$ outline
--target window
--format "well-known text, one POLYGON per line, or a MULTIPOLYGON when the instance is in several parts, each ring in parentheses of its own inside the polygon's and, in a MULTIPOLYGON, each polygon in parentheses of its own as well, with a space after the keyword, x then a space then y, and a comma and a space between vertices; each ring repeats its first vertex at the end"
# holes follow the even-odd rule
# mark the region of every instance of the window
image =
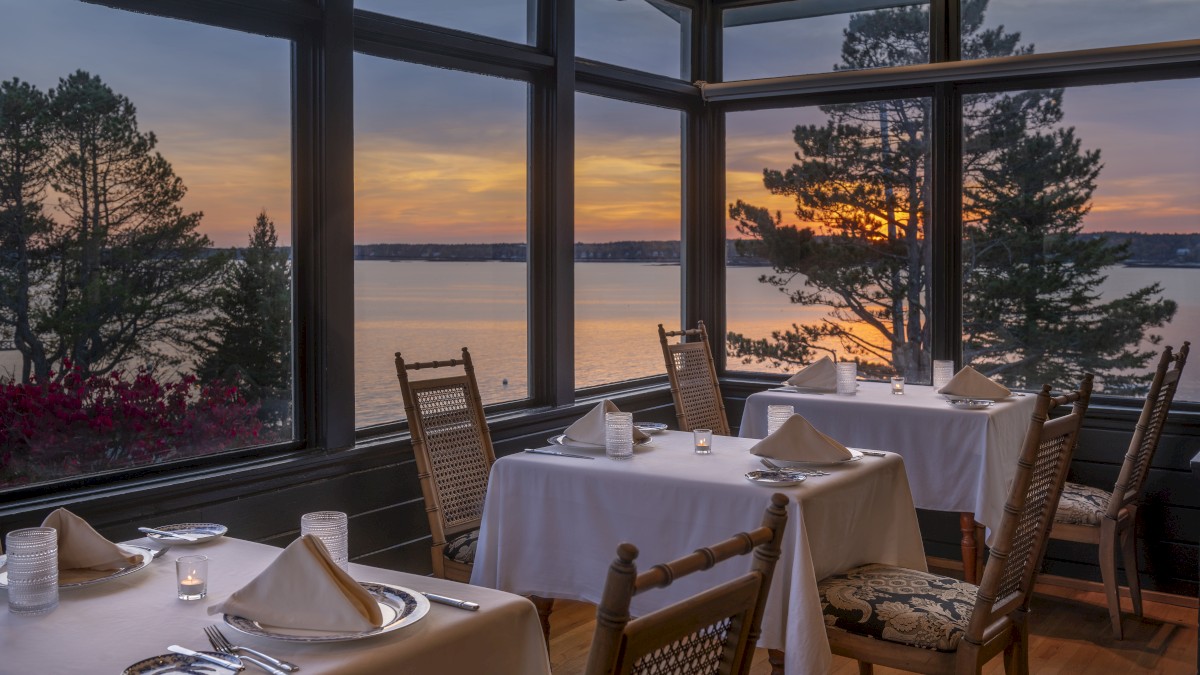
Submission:
POLYGON ((523 44, 530 44, 535 36, 532 19, 535 0, 438 0, 434 2, 427 0, 354 0, 355 8, 463 31, 523 44))
MULTIPOLYGON (((1109 395, 1144 396, 1162 344, 1177 347, 1199 334, 1200 310, 1193 291, 1200 275, 1200 198, 1193 186, 1200 184, 1200 134, 1190 113, 1200 105, 1200 80, 1173 81, 979 94, 964 99, 963 211, 964 359, 978 369, 1011 386, 1034 390, 1046 382, 1062 387, 1089 372, 1097 375, 1097 392, 1109 395)), ((1185 376, 1177 392, 1178 400, 1200 400, 1200 384, 1185 376)))
POLYGON ((687 79, 690 60, 690 10, 661 0, 576 0, 576 55, 580 57, 676 78, 687 79))
MULTIPOLYGON (((977 33, 979 25, 1000 26, 1010 35, 1017 35, 1030 51, 1042 53, 1200 38, 1200 4, 1190 0, 1134 0, 1115 2, 1108 0, 1052 0, 1044 2, 1029 2, 1025 0, 962 0, 961 23, 963 34, 977 33)), ((977 46, 973 47, 964 39, 963 59, 984 58, 997 55, 977 46)))
POLYGON ((575 371, 576 389, 663 374, 664 364, 655 326, 678 329, 680 313, 681 153, 680 112, 582 94, 576 96, 575 197, 575 371))
POLYGON ((850 2, 788 0, 780 2, 727 9, 722 12, 723 32, 723 80, 728 81, 827 72, 831 70, 856 70, 929 63, 929 23, 928 2, 923 0, 854 0, 850 2))
POLYGON ((929 381, 928 260, 926 185, 929 101, 925 99, 899 99, 776 111, 733 113, 727 117, 727 178, 731 247, 727 286, 729 368, 752 363, 790 371, 826 355, 859 362, 859 373, 877 379, 896 373, 916 382, 929 381))
POLYGON ((61 0, 6 4, 0 28, 1 100, 7 121, 0 130, 0 155, 5 156, 0 205, 0 448, 0 488, 117 470, 294 438, 293 402, 291 224, 291 45, 285 41, 61 0))
POLYGON ((355 372, 356 426, 362 427, 403 418, 403 406, 394 366, 394 352, 401 351, 409 362, 460 358, 462 346, 470 348, 484 404, 523 399, 528 396, 526 222, 526 151, 527 85, 521 82, 355 55, 355 372))

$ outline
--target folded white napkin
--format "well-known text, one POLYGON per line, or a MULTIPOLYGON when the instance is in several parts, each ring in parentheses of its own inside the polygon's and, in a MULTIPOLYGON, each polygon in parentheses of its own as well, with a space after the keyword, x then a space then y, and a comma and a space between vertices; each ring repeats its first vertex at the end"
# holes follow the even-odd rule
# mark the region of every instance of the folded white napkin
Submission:
POLYGON ((836 367, 830 356, 825 356, 810 364, 790 377, 785 383, 789 385, 833 392, 836 391, 836 367))
MULTIPOLYGON (((605 414, 611 412, 620 412, 619 408, 609 400, 605 399, 585 415, 565 429, 565 437, 572 441, 600 446, 606 445, 605 414)), ((647 439, 648 435, 634 427, 633 432, 633 439, 635 443, 647 439)))
POLYGON ((94 530, 86 521, 65 509, 59 508, 48 515, 42 523, 42 527, 54 527, 58 532, 58 564, 60 572, 60 581, 69 583, 107 576, 112 571, 122 569, 139 562, 140 556, 130 555, 94 530))
POLYGON ((332 561, 323 543, 313 535, 304 535, 292 543, 257 577, 223 601, 208 608, 208 614, 226 613, 257 621, 268 626, 341 632, 360 632, 379 627, 382 623, 382 613, 376 600, 360 585, 332 561))
POLYGON ((1011 391, 1005 387, 997 383, 969 366, 965 366, 944 386, 939 389, 939 393, 957 396, 983 398, 1003 398, 1011 395, 1011 391))
POLYGON ((791 415, 780 428, 753 446, 749 452, 758 456, 787 461, 812 462, 829 462, 842 461, 852 458, 853 454, 845 446, 816 429, 801 415, 791 415))

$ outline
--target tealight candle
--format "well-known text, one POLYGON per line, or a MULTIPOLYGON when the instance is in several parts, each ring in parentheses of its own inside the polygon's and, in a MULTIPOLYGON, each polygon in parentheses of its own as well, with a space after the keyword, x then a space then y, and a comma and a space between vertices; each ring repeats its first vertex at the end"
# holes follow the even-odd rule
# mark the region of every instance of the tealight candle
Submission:
POLYGON ((177 592, 178 598, 182 600, 199 600, 205 598, 207 594, 207 571, 208 557, 201 555, 194 555, 190 556, 182 556, 176 560, 177 580, 178 587, 177 592))
POLYGON ((904 395, 904 389, 905 377, 895 376, 891 378, 891 393, 894 395, 904 395))
POLYGON ((700 454, 704 455, 711 454, 712 450, 712 431, 709 429, 694 429, 694 442, 696 454, 700 454))

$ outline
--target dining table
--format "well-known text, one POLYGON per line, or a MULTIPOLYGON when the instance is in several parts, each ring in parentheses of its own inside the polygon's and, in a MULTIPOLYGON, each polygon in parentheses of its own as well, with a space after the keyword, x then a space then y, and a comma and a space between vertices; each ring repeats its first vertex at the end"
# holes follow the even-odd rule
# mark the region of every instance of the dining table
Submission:
POLYGON ((961 546, 966 580, 978 583, 978 550, 976 522, 986 528, 985 541, 989 542, 1000 523, 1022 445, 1036 402, 1036 396, 1019 393, 998 401, 979 401, 974 404, 956 404, 929 385, 904 384, 902 395, 895 395, 890 382, 860 382, 854 395, 846 395, 784 386, 750 394, 745 404, 738 435, 749 438, 763 438, 767 433, 768 408, 772 405, 790 405, 820 431, 846 445, 895 452, 903 457, 914 502, 919 509, 960 513, 961 546))
MULTIPOLYGON (((639 567, 670 561, 743 531, 758 527, 772 492, 789 496, 788 520, 763 619, 759 647, 782 651, 787 674, 826 673, 832 661, 816 585, 820 579, 872 561, 926 570, 923 546, 901 456, 886 452, 811 469, 820 472, 788 487, 751 482, 746 474, 765 468, 751 451, 755 440, 714 435, 709 454, 696 454, 692 432, 664 431, 635 446, 632 459, 609 459, 601 446, 549 446, 502 457, 492 466, 471 583, 523 595, 598 602, 618 544, 626 541, 639 547, 639 567), (544 449, 568 454, 543 454, 544 449)), ((631 612, 639 616, 689 597, 746 572, 746 565, 728 563, 634 597, 631 612)))
MULTIPOLYGON (((207 608, 252 580, 280 554, 280 548, 226 536, 198 545, 176 546, 138 571, 99 584, 60 590, 59 607, 43 615, 27 616, 0 610, 0 673, 51 673, 55 675, 119 674, 132 664, 167 653, 169 644, 212 653, 204 628, 215 625, 234 645, 250 647, 299 666, 301 674, 390 675, 401 673, 550 675, 546 646, 535 607, 528 599, 501 591, 350 562, 348 572, 358 583, 375 582, 479 603, 478 612, 433 602, 423 618, 395 630, 348 641, 304 643, 244 634, 227 625, 220 614, 208 615, 207 608), (209 557, 208 598, 189 602, 177 599, 175 557, 197 553, 209 557)), ((173 672, 229 672, 216 668, 173 672)), ((148 546, 147 539, 125 543, 148 546)), ((246 674, 258 668, 247 663, 246 674)))

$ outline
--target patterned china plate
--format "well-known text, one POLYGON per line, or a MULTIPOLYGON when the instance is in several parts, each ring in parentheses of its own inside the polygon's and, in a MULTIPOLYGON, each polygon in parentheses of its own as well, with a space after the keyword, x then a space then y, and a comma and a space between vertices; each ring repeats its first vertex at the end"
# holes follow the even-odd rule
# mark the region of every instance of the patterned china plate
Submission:
POLYGON ((798 474, 792 474, 775 470, 755 470, 745 474, 746 479, 754 483, 774 487, 784 487, 797 485, 805 480, 805 476, 798 474))
POLYGON ((635 428, 647 434, 654 434, 662 432, 668 428, 667 424, 650 422, 634 423, 635 428))
MULTIPOLYGON (((565 434, 561 434, 547 439, 551 445, 586 449, 593 449, 604 450, 606 446, 580 442, 567 438, 565 434)), ((648 444, 650 441, 649 437, 634 442, 634 446, 640 446, 648 444)))
POLYGON ((774 459, 773 457, 771 461, 780 466, 788 468, 820 466, 834 466, 856 461, 861 460, 864 454, 861 451, 854 449, 848 449, 852 456, 847 459, 832 461, 797 461, 774 459))
POLYGON ((950 394, 939 394, 947 400, 952 402, 957 401, 977 401, 1000 402, 1010 400, 1014 397, 1012 395, 997 397, 975 396, 965 396, 950 394))
POLYGON ((951 399, 946 402, 954 408, 966 410, 976 410, 985 409, 994 405, 994 401, 990 399, 977 399, 963 398, 961 399, 951 399))
POLYGON ((400 629, 417 621, 426 615, 429 610, 429 601, 424 595, 403 587, 374 582, 359 582, 377 601, 383 615, 383 622, 380 627, 361 632, 341 632, 268 626, 252 620, 228 614, 223 615, 224 621, 232 628, 248 635, 274 639, 284 641, 309 643, 347 641, 368 638, 400 629))
MULTIPOLYGON (((114 571, 102 577, 77 581, 65 581, 60 575, 59 586, 60 590, 89 586, 106 582, 131 574, 145 568, 153 558, 153 550, 145 547, 120 543, 119 547, 128 554, 141 556, 139 561, 126 567, 114 571)), ((8 585, 8 574, 6 566, 6 556, 0 555, 0 588, 7 589, 8 585)))
MULTIPOLYGON (((122 675, 164 675, 173 673, 184 674, 206 675, 214 673, 224 673, 228 675, 231 671, 192 656, 171 653, 145 659, 129 666, 122 671, 122 675)), ((228 655, 206 651, 201 653, 220 658, 228 658, 228 655)))
POLYGON ((161 525, 153 526, 153 529, 184 534, 196 535, 197 539, 190 541, 152 533, 143 533, 145 537, 156 542, 176 546, 188 546, 209 541, 226 534, 228 527, 214 523, 178 523, 180 524, 161 525))

